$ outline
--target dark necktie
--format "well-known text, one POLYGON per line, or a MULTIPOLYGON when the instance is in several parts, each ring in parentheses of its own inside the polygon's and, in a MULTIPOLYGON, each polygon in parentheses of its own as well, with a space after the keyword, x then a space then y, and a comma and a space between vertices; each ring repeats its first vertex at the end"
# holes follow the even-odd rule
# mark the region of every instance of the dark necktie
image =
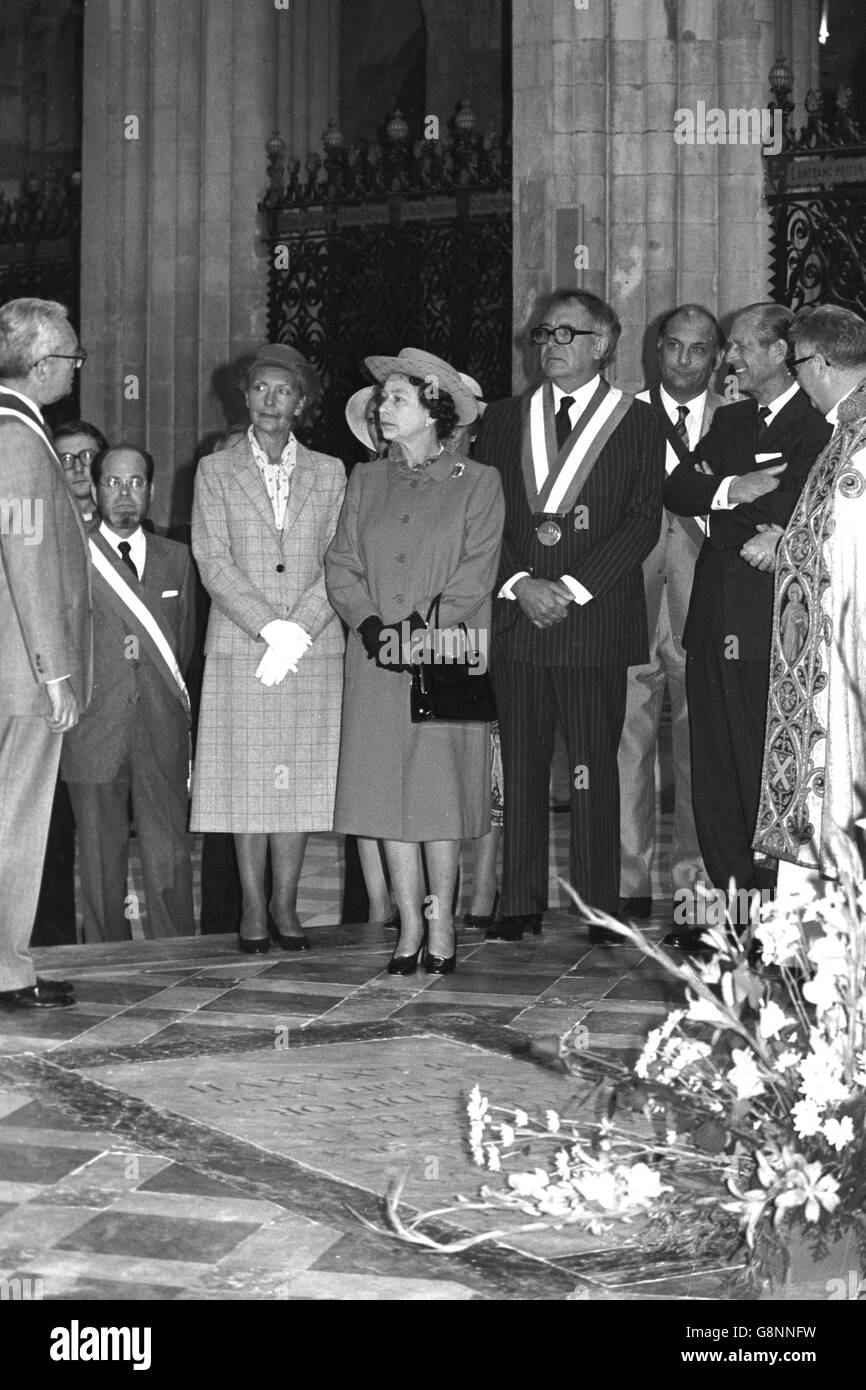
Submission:
POLYGON ((768 420, 770 413, 770 407, 765 405, 760 407, 758 412, 759 420, 757 434, 758 440, 762 439, 769 429, 768 420))
POLYGON ((560 451, 572 429, 569 412, 570 408, 574 403, 574 398, 570 396, 563 396, 555 416, 557 447, 560 451))
POLYGON ((689 407, 680 404, 677 408, 678 416, 675 427, 677 433, 687 448, 689 447, 688 430, 685 422, 689 412, 689 407))
POLYGON ((132 573, 136 580, 139 578, 137 569, 131 557, 131 547, 129 542, 125 541, 121 541, 118 545, 118 550, 121 556, 122 561, 132 573))

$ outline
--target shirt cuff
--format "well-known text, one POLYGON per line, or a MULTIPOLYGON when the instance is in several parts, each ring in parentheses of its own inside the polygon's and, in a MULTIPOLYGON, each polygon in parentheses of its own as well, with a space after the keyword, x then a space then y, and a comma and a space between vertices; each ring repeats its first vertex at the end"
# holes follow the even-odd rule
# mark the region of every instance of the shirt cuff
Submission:
POLYGON ((711 506, 711 510, 716 510, 731 509, 738 504, 729 503, 729 491, 736 475, 730 475, 723 479, 712 500, 711 506))
POLYGON ((496 597, 512 600, 516 600, 516 596, 513 591, 514 584, 520 579, 524 577, 531 577, 528 571, 521 571, 512 576, 501 588, 496 597))
POLYGON ((583 605, 592 600, 593 596, 581 583, 569 575, 563 575, 560 580, 569 590, 572 594, 574 599, 579 605, 583 605))

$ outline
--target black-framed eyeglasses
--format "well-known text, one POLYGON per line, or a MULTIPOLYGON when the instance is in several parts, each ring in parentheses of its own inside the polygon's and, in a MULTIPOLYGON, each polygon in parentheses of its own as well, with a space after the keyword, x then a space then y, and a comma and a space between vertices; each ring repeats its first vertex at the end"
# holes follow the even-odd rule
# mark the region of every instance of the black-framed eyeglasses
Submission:
POLYGON ((789 360, 787 365, 791 371, 795 370, 801 365, 813 359, 816 354, 810 354, 798 358, 794 358, 789 360))
POLYGON ((77 462, 83 469, 88 469, 99 451, 97 448, 87 448, 77 453, 67 452, 62 452, 57 454, 64 469, 71 471, 77 462))
POLYGON ((33 364, 31 369, 38 365, 42 361, 54 358, 62 360, 68 360, 73 362, 76 369, 80 369, 85 364, 88 355, 86 350, 82 349, 77 354, 67 354, 53 353, 45 354, 33 364))
POLYGON ((111 491, 119 491, 125 488, 134 493, 142 492, 149 486, 147 478, 140 475, 135 475, 131 477, 120 477, 116 475, 108 475, 101 478, 100 482, 103 487, 111 491))
POLYGON ((537 345, 544 345, 552 338, 559 345, 569 345, 576 336, 596 336, 596 330, 578 330, 566 324, 552 326, 542 324, 532 329, 530 335, 531 341, 537 345))

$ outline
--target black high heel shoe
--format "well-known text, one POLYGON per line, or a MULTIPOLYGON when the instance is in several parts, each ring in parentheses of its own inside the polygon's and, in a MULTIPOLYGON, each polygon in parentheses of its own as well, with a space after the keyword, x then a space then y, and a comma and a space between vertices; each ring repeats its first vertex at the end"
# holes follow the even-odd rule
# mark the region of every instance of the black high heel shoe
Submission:
POLYGON ((454 972, 456 967, 457 953, 456 927, 451 927, 454 934, 454 952, 448 957, 431 955, 428 949, 425 960, 425 971, 429 974, 446 975, 454 972))
POLYGON ((309 938, 303 932, 298 935, 290 935, 281 932, 269 912, 267 922, 269 934, 278 945, 285 951, 295 952, 309 950, 310 946, 309 938))
POLYGON ((242 953, 250 955, 257 954, 263 954, 269 951, 271 942, 269 937, 246 938, 239 934, 238 939, 240 949, 242 953))
POLYGON ((463 922, 466 927, 483 930, 492 927, 496 918, 497 911, 500 898, 500 891, 497 889, 495 894, 493 907, 489 915, 484 916, 468 913, 464 914, 463 922))
POLYGON ((416 951, 410 955, 397 955, 400 942, 399 935, 395 951, 387 965, 387 974, 392 975, 408 976, 416 973, 419 961, 426 947, 428 930, 426 920, 421 941, 416 951))

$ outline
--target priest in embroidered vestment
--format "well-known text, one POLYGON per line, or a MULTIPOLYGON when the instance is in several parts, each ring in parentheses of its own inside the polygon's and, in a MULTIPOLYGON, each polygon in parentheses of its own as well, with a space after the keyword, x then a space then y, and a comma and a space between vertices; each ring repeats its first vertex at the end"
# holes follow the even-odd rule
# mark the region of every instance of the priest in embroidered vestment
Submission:
POLYGON ((866 323, 849 309, 831 306, 801 310, 789 335, 799 384, 833 427, 833 435, 813 467, 786 529, 771 528, 747 546, 743 556, 761 568, 772 564, 772 552, 777 543, 773 639, 762 791, 754 847, 780 860, 779 889, 793 883, 799 875, 785 866, 796 865, 811 875, 837 879, 840 870, 863 876, 856 823, 866 814, 866 418, 866 323))
MULTIPOLYGON (((627 667, 648 658, 647 618, 641 563, 659 537, 665 450, 662 428, 652 408, 611 387, 600 373, 613 356, 621 327, 612 308, 592 294, 570 289, 553 295, 531 337, 540 346, 544 382, 537 390, 487 407, 476 446, 476 457, 500 470, 507 507, 499 577, 495 592, 491 670, 499 717, 505 790, 502 922, 487 933, 495 939, 516 940, 527 930, 538 933, 548 902, 549 776, 556 722, 563 727, 571 763, 571 881, 585 902, 615 914, 619 908, 620 830, 617 755, 625 709, 627 667)), ((591 939, 602 939, 603 928, 590 928, 591 939)))

